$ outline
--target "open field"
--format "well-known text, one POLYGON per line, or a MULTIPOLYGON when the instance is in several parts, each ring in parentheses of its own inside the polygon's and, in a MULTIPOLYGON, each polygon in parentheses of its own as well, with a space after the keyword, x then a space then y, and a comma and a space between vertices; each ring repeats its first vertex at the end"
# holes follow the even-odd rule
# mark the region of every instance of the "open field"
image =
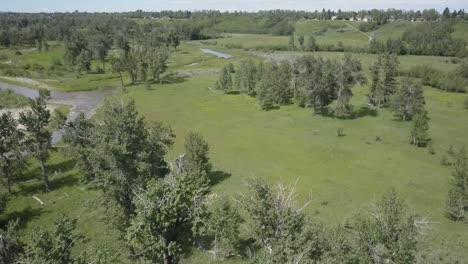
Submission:
MULTIPOLYGON (((467 256, 466 248, 468 244, 466 223, 449 221, 444 215, 450 168, 440 165, 440 158, 449 145, 468 147, 468 110, 462 109, 465 94, 448 93, 425 86, 426 106, 431 117, 430 134, 434 141, 435 155, 429 155, 427 149, 414 147, 408 143, 410 123, 395 121, 389 110, 380 110, 377 116, 369 116, 362 112, 359 118, 352 120, 341 120, 313 115, 310 110, 291 105, 270 111, 261 111, 254 98, 241 95, 225 95, 212 90, 220 68, 230 61, 237 65, 243 59, 252 58, 256 61, 267 58, 239 50, 216 50, 234 55, 233 59, 223 60, 201 52, 200 48, 207 47, 195 41, 181 46, 171 59, 169 71, 180 72, 173 78, 163 79, 162 83, 153 83, 150 91, 141 85, 127 88, 127 93, 118 93, 115 98, 135 98, 140 113, 148 120, 162 121, 172 127, 177 137, 176 143, 166 159, 173 160, 183 151, 183 138, 192 130, 202 133, 210 145, 216 183, 213 188, 215 200, 232 197, 246 189, 242 179, 249 177, 261 177, 273 184, 280 182, 291 184, 298 179, 299 200, 304 201, 311 198, 313 202, 306 208, 308 215, 324 223, 329 227, 343 223, 348 218, 367 209, 370 203, 391 187, 397 190, 418 216, 427 218, 433 222, 431 231, 424 236, 423 244, 467 256), (344 128, 346 137, 336 137, 337 128, 344 128)), ((118 249, 124 249, 124 245, 117 240, 118 236, 104 221, 98 191, 90 189, 79 183, 80 173, 73 168, 73 162, 60 153, 54 153, 49 163, 54 191, 47 193, 42 192, 41 183, 33 178, 38 169, 34 163, 22 182, 15 187, 17 194, 10 202, 3 220, 19 217, 23 218, 22 235, 29 234, 39 226, 50 224, 51 220, 63 213, 78 217, 78 230, 90 240, 79 244, 76 251, 102 244, 118 249), (41 207, 31 195, 39 196, 46 204, 41 207)), ((450 71, 457 66, 444 57, 434 57, 402 56, 400 60, 402 69, 421 64, 427 64, 441 70, 450 71)), ((353 106, 358 113, 366 104, 367 86, 358 86, 354 89, 353 106)), ((227 43, 243 43, 242 38, 251 38, 255 44, 270 43, 269 38, 257 40, 257 35, 244 35, 221 40, 227 43)), ((207 263, 209 258, 195 250, 184 263, 207 263)), ((302 54, 298 52, 274 52, 266 55, 284 59, 302 54)), ((370 62, 376 59, 376 55, 356 54, 366 69, 370 62)), ((23 54, 32 63, 48 63, 45 56, 23 54)), ((339 59, 343 53, 318 52, 310 54, 339 59)), ((87 77, 76 80, 78 88, 90 88, 87 77)), ((224 263, 245 263, 236 259, 224 263)), ((100 85, 112 85, 112 82, 101 81, 100 85)), ((67 90, 62 85, 56 89, 67 90)), ((246 224, 242 231, 248 233, 246 224)), ((125 262, 125 256, 120 257, 125 262)))

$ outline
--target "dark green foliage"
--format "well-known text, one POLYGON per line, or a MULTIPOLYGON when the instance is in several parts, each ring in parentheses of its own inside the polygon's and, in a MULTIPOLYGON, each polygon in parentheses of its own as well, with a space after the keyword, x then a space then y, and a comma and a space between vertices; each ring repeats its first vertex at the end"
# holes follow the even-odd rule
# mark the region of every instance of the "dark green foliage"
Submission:
POLYGON ((83 181, 87 183, 93 180, 95 176, 92 165, 92 150, 94 147, 91 138, 92 133, 95 126, 91 121, 87 120, 83 113, 81 113, 74 122, 69 122, 66 124, 65 131, 63 136, 64 142, 70 145, 70 147, 67 152, 68 155, 76 160, 76 166, 80 169, 83 174, 83 181))
POLYGON ((18 124, 9 111, 0 116, 0 179, 3 188, 6 188, 11 194, 11 186, 26 167, 26 161, 22 152, 24 149, 23 142, 24 138, 24 134, 21 130, 17 129, 18 124))
POLYGON ((295 35, 291 34, 289 39, 288 48, 289 51, 295 51, 296 49, 295 41, 294 36, 295 35))
POLYGON ((226 67, 228 71, 228 72, 232 74, 232 73, 236 73, 235 72, 234 66, 231 62, 227 64, 226 67))
POLYGON ((372 105, 376 107, 382 107, 384 103, 385 99, 384 90, 383 92, 382 85, 382 80, 381 65, 380 56, 378 61, 371 64, 370 67, 371 82, 370 87, 370 92, 368 96, 369 102, 372 105))
POLYGON ((304 40, 304 35, 299 35, 298 40, 300 46, 302 50, 303 48, 304 50, 304 44, 305 38, 304 40))
POLYGON ((275 63, 270 65, 265 66, 263 70, 262 77, 257 86, 257 92, 256 92, 259 105, 263 110, 267 110, 271 108, 275 105, 285 105, 291 102, 293 92, 291 88, 292 73, 292 69, 290 64, 286 61, 282 61, 279 65, 275 63))
POLYGON ((72 250, 80 236, 74 233, 76 226, 76 219, 65 216, 55 220, 51 231, 43 229, 33 234, 27 246, 24 254, 20 263, 41 263, 60 264, 73 263, 73 259, 71 255, 72 250))
POLYGON ((45 164, 49 157, 49 151, 52 146, 51 141, 52 133, 47 129, 50 123, 50 119, 51 115, 49 110, 46 107, 46 100, 50 95, 50 91, 43 89, 39 91, 39 97, 34 100, 31 100, 31 110, 20 114, 19 123, 25 127, 25 141, 24 143, 28 150, 38 161, 40 165, 43 181, 47 191, 49 188, 49 179, 45 164))
POLYGON ((7 225, 6 230, 0 230, 0 262, 5 264, 9 264, 16 263, 15 261, 19 255, 23 252, 24 245, 19 239, 19 235, 18 231, 19 227, 19 219, 11 221, 7 225))
POLYGON ((100 60, 103 66, 103 72, 105 72, 105 61, 109 51, 111 49, 112 45, 112 39, 109 35, 110 32, 106 32, 101 28, 96 30, 92 36, 90 43, 91 49, 93 51, 94 57, 100 60))
POLYGON ((392 103, 392 109, 398 117, 405 121, 411 120, 414 115, 423 111, 425 102, 423 92, 422 84, 418 81, 408 78, 402 78, 400 81, 400 86, 393 98, 392 103))
POLYGON ((235 88, 244 93, 250 96, 255 96, 255 88, 258 81, 259 81, 260 75, 256 65, 255 65, 251 59, 246 61, 242 61, 240 66, 238 70, 236 71, 235 88))
POLYGON ((339 62, 337 72, 337 83, 338 87, 337 92, 336 105, 334 111, 334 115, 339 118, 350 118, 352 115, 352 107, 350 103, 351 98, 353 94, 351 88, 357 83, 363 83, 367 81, 362 73, 362 67, 360 61, 352 57, 350 53, 346 53, 341 61, 339 62))
POLYGON ((194 132, 190 132, 186 137, 184 146, 186 151, 184 161, 184 171, 192 175, 196 175, 199 177, 206 178, 211 171, 212 165, 209 159, 209 146, 202 136, 202 135, 194 132))
POLYGON ((422 147, 426 146, 430 139, 428 134, 429 126, 429 122, 430 118, 428 117, 428 113, 424 109, 424 111, 417 113, 413 118, 411 130, 410 134, 411 144, 416 145, 414 146, 422 147))
POLYGON ((384 104, 388 105, 391 101, 391 97, 396 93, 397 86, 397 82, 396 78, 398 73, 398 67, 399 63, 398 58, 396 54, 384 53, 382 61, 383 74, 382 87, 384 94, 384 104))
POLYGON ((321 226, 308 220, 303 211, 296 206, 294 199, 295 195, 293 190, 289 191, 281 187, 277 190, 272 190, 270 186, 260 180, 252 179, 248 181, 250 192, 241 196, 241 204, 248 213, 251 220, 253 236, 261 250, 256 256, 255 263, 283 264, 286 263, 317 263, 322 257, 327 248, 326 236, 321 226))
POLYGON ((453 154, 453 165, 452 178, 450 182, 448 195, 447 200, 447 212, 450 218, 455 220, 459 220, 463 218, 464 214, 465 208, 468 208, 468 160, 465 149, 461 147, 461 149, 453 154))
POLYGON ((447 214, 449 218, 454 220, 457 221, 464 219, 465 214, 465 210, 463 192, 464 191, 460 190, 458 186, 451 185, 449 189, 446 202, 446 206, 447 214))
POLYGON ((357 83, 365 83, 366 81, 362 73, 362 68, 360 62, 352 57, 350 54, 346 54, 339 62, 330 60, 325 60, 320 57, 314 57, 306 56, 298 58, 294 66, 295 79, 294 80, 294 96, 296 100, 306 101, 305 105, 313 107, 315 113, 328 114, 328 105, 337 100, 334 113, 337 117, 344 118, 352 117, 352 108, 349 103, 352 96, 351 88, 357 83))
POLYGON ((79 32, 74 32, 70 37, 65 40, 64 45, 65 49, 64 60, 71 65, 76 67, 80 71, 86 71, 90 70, 91 60, 91 54, 88 43, 85 36, 79 32))
POLYGON ((398 57, 394 54, 386 53, 380 55, 378 60, 376 63, 372 64, 370 68, 371 72, 371 81, 370 92, 368 96, 370 104, 376 107, 390 106, 389 105, 391 102, 393 96, 397 91, 397 86, 398 64, 399 66, 398 57))
POLYGON ((152 180, 148 183, 147 189, 139 194, 135 202, 135 216, 132 220, 127 232, 127 240, 130 246, 134 247, 137 255, 141 259, 153 263, 177 264, 184 251, 189 246, 196 236, 200 235, 207 216, 207 210, 204 202, 204 198, 207 193, 207 186, 200 186, 196 176, 185 174, 174 176, 168 176, 164 179, 152 180))
POLYGON ((395 53, 399 55, 403 55, 407 54, 414 55, 450 56, 455 56, 462 57, 466 56, 466 42, 462 39, 452 37, 451 33, 454 31, 453 22, 450 21, 446 22, 423 22, 414 27, 410 27, 404 32, 402 37, 397 39, 388 39, 385 43, 379 41, 374 38, 370 43, 369 48, 369 52, 374 54, 386 52, 391 53, 395 53))
POLYGON ((342 137, 346 136, 346 134, 343 128, 338 128, 336 131, 336 133, 338 137, 342 137))
POLYGON ((468 91, 468 77, 463 74, 464 70, 468 71, 464 66, 467 62, 463 62, 455 71, 449 72, 444 72, 440 70, 437 70, 427 65, 420 65, 411 67, 410 69, 405 71, 401 71, 400 74, 404 76, 421 79, 422 83, 436 88, 451 92, 463 92, 468 91))
POLYGON ((319 50, 318 49, 318 44, 317 46, 316 41, 314 37, 315 36, 310 36, 304 49, 304 50, 310 52, 319 50))
POLYGON ((465 52, 466 41, 454 38, 450 35, 454 31, 453 24, 449 22, 441 23, 443 22, 431 22, 429 23, 422 23, 414 27, 412 27, 403 33, 402 40, 405 43, 408 54, 417 55, 451 56, 463 55, 465 52))
POLYGON ((232 78, 231 73, 227 66, 224 66, 221 71, 220 76, 215 86, 217 90, 221 90, 225 93, 229 92, 232 88, 232 78))
POLYGON ((414 263, 416 258, 418 229, 414 216, 410 214, 407 207, 401 199, 397 197, 397 193, 393 190, 383 196, 382 200, 378 202, 369 217, 358 220, 354 228, 357 232, 356 236, 358 248, 360 263, 414 263))
MULTIPOLYGON (((164 156, 173 143, 173 137, 172 130, 159 123, 146 123, 138 113, 134 101, 130 100, 126 103, 109 102, 105 104, 102 122, 96 125, 92 132, 90 148, 91 152, 91 165, 97 186, 103 190, 105 203, 110 217, 120 231, 126 231, 135 212, 135 192, 145 187, 147 182, 151 179, 162 177, 168 173, 168 164, 164 161, 164 156)), ((90 161, 83 159, 83 165, 90 161)), ((89 154, 85 153, 85 157, 89 154)))
POLYGON ((240 226, 242 219, 236 208, 228 201, 223 201, 220 206, 216 207, 210 214, 207 225, 208 232, 213 241, 213 245, 212 247, 215 253, 215 259, 228 257, 235 252, 239 243, 240 226))
POLYGON ((54 112, 52 113, 50 122, 49 129, 54 130, 63 128, 67 120, 67 116, 62 111, 58 109, 54 109, 54 112))

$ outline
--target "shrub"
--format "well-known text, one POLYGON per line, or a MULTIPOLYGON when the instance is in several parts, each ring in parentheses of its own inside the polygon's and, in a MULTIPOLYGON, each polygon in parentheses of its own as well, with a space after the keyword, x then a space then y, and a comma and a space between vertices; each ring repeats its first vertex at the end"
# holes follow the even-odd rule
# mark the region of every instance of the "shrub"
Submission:
POLYGON ((37 71, 42 71, 46 68, 44 66, 40 64, 34 63, 31 67, 32 70, 37 71))
POLYGON ((444 155, 446 154, 442 155, 440 162, 441 165, 444 166, 450 166, 451 164, 446 155, 444 155))
POLYGON ((18 56, 23 54, 18 50, 16 50, 15 53, 15 55, 19 55, 18 56))
POLYGON ((104 69, 99 66, 97 66, 96 69, 96 73, 99 74, 103 74, 106 72, 103 70, 104 69))
POLYGON ((344 137, 346 135, 343 128, 338 128, 336 132, 337 132, 337 136, 340 137, 344 137))
POLYGON ((433 155, 435 155, 435 151, 433 147, 433 140, 431 140, 430 142, 429 140, 428 147, 428 154, 433 155))

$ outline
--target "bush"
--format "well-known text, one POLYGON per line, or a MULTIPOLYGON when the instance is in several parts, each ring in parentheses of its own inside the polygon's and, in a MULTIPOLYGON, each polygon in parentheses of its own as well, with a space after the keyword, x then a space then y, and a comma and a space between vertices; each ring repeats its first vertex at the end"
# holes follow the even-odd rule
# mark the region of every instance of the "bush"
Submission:
POLYGON ((435 155, 435 151, 433 147, 433 141, 431 141, 433 140, 429 141, 428 146, 428 154, 433 155, 435 155))
POLYGON ((103 74, 106 72, 103 70, 104 69, 99 66, 96 66, 96 73, 99 74, 103 74))
POLYGON ((346 136, 346 135, 343 128, 338 128, 336 132, 337 132, 337 136, 339 137, 343 137, 346 136))
POLYGON ((18 56, 23 54, 18 50, 16 50, 15 53, 15 55, 19 55, 18 56))
POLYGON ((42 71, 46 68, 44 66, 40 64, 34 63, 31 67, 32 70, 37 71, 42 71))
POLYGON ((451 164, 446 155, 444 155, 446 154, 442 155, 440 162, 441 165, 444 166, 450 166, 451 164))

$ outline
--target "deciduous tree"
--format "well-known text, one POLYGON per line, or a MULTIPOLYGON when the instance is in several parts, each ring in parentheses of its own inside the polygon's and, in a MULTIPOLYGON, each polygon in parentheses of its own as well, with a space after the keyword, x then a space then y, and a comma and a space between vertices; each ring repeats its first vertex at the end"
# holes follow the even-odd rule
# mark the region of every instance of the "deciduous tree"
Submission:
POLYGON ((46 163, 49 157, 49 151, 52 146, 51 141, 52 135, 48 128, 50 121, 50 112, 46 106, 46 100, 49 95, 50 97, 50 91, 43 89, 39 90, 39 97, 34 100, 31 100, 31 110, 20 114, 20 118, 19 120, 20 124, 24 126, 25 130, 25 141, 24 143, 30 153, 38 160, 42 174, 42 177, 46 190, 49 190, 49 180, 46 168, 46 163))
POLYGON ((411 144, 412 144, 419 147, 420 146, 426 146, 426 145, 430 139, 428 134, 429 126, 429 121, 430 119, 427 112, 425 110, 421 112, 416 114, 413 118, 412 126, 410 136, 411 140, 411 144))
POLYGON ((0 119, 0 178, 3 185, 10 193, 12 192, 11 187, 15 180, 25 168, 26 162, 23 151, 24 150, 23 143, 24 133, 18 128, 18 124, 10 112, 1 114, 0 119))

